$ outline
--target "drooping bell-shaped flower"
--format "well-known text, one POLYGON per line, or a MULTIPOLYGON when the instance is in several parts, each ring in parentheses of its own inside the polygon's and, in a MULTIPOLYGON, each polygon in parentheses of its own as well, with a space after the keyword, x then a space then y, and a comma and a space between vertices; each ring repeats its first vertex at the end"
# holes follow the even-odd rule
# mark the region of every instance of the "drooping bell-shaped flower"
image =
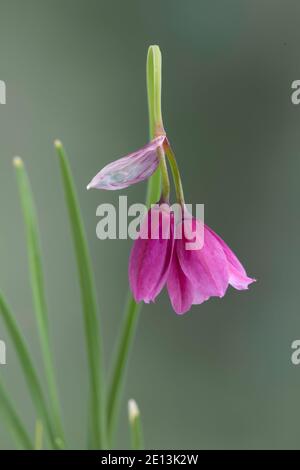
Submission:
POLYGON ((131 251, 129 263, 129 280, 132 293, 136 302, 143 301, 147 303, 154 301, 166 283, 173 252, 174 238, 174 222, 173 215, 168 204, 163 203, 152 207, 148 212, 141 226, 138 238, 135 241, 131 251))
POLYGON ((113 190, 117 190, 125 188, 131 185, 147 179, 155 172, 159 164, 159 150, 162 146, 165 139, 165 135, 161 135, 152 140, 142 148, 105 166, 91 181, 88 185, 87 189, 93 188, 98 189, 113 190))
POLYGON ((243 267, 235 255, 223 240, 201 221, 198 220, 185 213, 183 220, 178 223, 175 230, 180 235, 175 235, 175 245, 167 283, 168 291, 172 305, 176 313, 182 314, 188 311, 193 304, 200 304, 211 297, 215 296, 219 297, 223 297, 227 289, 229 284, 235 288, 240 290, 247 289, 249 284, 255 281, 248 277, 243 267), (203 239, 199 247, 199 239, 203 237, 203 239))

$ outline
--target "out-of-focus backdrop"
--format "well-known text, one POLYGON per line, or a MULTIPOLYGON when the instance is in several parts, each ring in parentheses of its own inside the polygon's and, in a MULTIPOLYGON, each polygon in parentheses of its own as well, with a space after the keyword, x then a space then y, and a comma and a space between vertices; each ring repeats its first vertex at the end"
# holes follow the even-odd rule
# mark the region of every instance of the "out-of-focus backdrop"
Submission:
MULTIPOLYGON (((119 194, 128 194, 130 202, 143 202, 146 184, 140 184, 121 193, 86 191, 86 184, 106 163, 143 145, 149 139, 144 66, 149 44, 160 44, 163 56, 163 108, 164 122, 181 167, 187 201, 191 203, 204 203, 206 220, 233 248, 257 283, 246 292, 229 291, 224 299, 213 299, 181 317, 174 315, 165 291, 154 304, 143 307, 131 359, 122 410, 118 447, 125 448, 129 445, 125 402, 132 397, 141 405, 147 448, 226 448, 300 448, 300 368, 291 364, 291 342, 300 337, 299 291, 299 232, 300 108, 291 103, 291 82, 300 78, 300 3, 292 0, 216 0, 162 1, 130 0, 0 0, 0 79, 7 83, 7 105, 0 105, 0 287, 13 306, 41 373, 42 368, 29 286, 23 225, 12 164, 12 156, 21 155, 27 166, 37 201, 42 236, 52 337, 67 433, 75 448, 84 445, 87 400, 87 372, 79 292, 73 251, 57 161, 52 145, 54 138, 61 138, 68 151, 78 191, 93 259, 104 333, 106 365, 110 360, 115 337, 122 319, 124 300, 128 288, 127 265, 131 241, 98 241, 95 234, 97 205, 104 202, 117 203, 119 194)), ((33 411, 20 369, 6 331, 0 322, 0 339, 7 341, 7 366, 0 366, 0 373, 29 428, 33 429, 33 411)), ((12 442, 0 423, 0 447, 11 448, 12 442)))

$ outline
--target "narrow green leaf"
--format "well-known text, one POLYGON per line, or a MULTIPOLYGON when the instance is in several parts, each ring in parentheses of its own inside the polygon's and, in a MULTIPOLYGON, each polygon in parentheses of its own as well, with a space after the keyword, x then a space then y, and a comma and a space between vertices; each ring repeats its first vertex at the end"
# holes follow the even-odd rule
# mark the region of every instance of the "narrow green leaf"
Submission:
POLYGON ((117 418, 120 406, 120 399, 123 388, 124 376, 125 376, 131 347, 134 338, 140 307, 134 300, 130 293, 129 295, 125 315, 115 353, 111 376, 110 379, 110 386, 108 392, 107 414, 108 424, 108 434, 110 444, 113 440, 117 418))
POLYGON ((12 341, 26 380, 32 401, 37 411, 38 416, 42 418, 49 436, 51 444, 56 448, 55 437, 52 427, 51 422, 47 408, 47 406, 37 374, 34 367, 33 362, 23 337, 15 320, 15 316, 11 311, 0 292, 0 315, 3 319, 12 341))
POLYGON ((29 181, 23 162, 18 156, 14 160, 23 214, 26 231, 30 274, 33 299, 41 346, 50 400, 51 410, 55 426, 56 437, 60 440, 64 440, 64 436, 61 419, 60 411, 60 407, 55 376, 53 359, 51 353, 49 333, 47 308, 45 294, 44 281, 39 232, 36 210, 29 181))
POLYGON ((102 349, 97 310, 96 293, 90 258, 83 224, 74 184, 69 163, 62 145, 61 141, 55 141, 55 147, 58 154, 65 195, 69 216, 78 269, 84 319, 87 353, 89 370, 90 392, 89 422, 91 427, 94 448, 106 448, 106 420, 104 404, 104 389, 103 382, 102 349))
POLYGON ((35 440, 34 449, 37 450, 42 450, 43 446, 43 426, 42 422, 38 419, 36 420, 35 429, 35 440))
POLYGON ((143 436, 141 420, 140 413, 139 409, 135 400, 129 400, 128 405, 128 414, 130 431, 131 441, 131 450, 143 450, 144 448, 143 436))
POLYGON ((3 423, 9 428, 14 439, 18 447, 23 450, 29 450, 33 449, 33 445, 29 436, 21 420, 15 410, 14 406, 10 400, 8 395, 2 383, 0 381, 0 414, 3 418, 3 423))

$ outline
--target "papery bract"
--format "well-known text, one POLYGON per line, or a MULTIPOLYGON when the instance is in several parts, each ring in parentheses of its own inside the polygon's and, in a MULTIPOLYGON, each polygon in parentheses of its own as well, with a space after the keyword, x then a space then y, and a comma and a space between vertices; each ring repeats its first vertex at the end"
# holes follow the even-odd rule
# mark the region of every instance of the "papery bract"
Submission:
POLYGON ((142 300, 147 303, 154 301, 157 295, 159 294, 166 282, 173 253, 174 237, 174 220, 168 204, 162 204, 151 208, 141 226, 139 236, 135 241, 130 255, 129 266, 129 281, 134 298, 138 303, 142 300))
POLYGON ((87 189, 93 188, 97 189, 116 190, 122 189, 147 179, 155 172, 159 164, 159 158, 158 151, 162 146, 165 139, 164 134, 152 140, 142 148, 105 166, 92 180, 87 187, 87 189))

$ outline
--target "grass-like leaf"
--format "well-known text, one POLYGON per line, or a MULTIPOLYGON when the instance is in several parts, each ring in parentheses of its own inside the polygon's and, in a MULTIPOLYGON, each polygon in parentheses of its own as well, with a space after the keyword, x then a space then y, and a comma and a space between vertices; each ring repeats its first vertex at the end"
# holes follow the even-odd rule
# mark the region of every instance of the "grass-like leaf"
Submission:
POLYGON ((89 370, 90 392, 89 421, 91 429, 93 442, 92 446, 96 448, 106 448, 106 417, 104 405, 104 394, 101 339, 98 318, 97 311, 98 313, 95 287, 88 247, 78 201, 68 160, 63 147, 60 141, 55 141, 55 147, 58 154, 65 195, 69 216, 78 269, 84 318, 88 362, 89 370))
POLYGON ((24 339, 17 324, 14 316, 4 298, 0 292, 0 315, 3 319, 12 341, 18 358, 26 380, 33 404, 36 408, 37 414, 43 421, 49 437, 52 446, 57 448, 57 445, 52 427, 51 420, 48 413, 47 406, 38 377, 36 372, 29 352, 24 339))
POLYGON ((50 345, 47 308, 45 294, 44 281, 38 224, 35 206, 29 180, 23 162, 18 156, 14 160, 22 208, 27 238, 27 246, 33 299, 40 340, 50 400, 51 410, 55 427, 55 432, 58 440, 64 441, 64 436, 61 419, 60 408, 53 362, 50 345))
POLYGON ((33 449, 33 445, 29 436, 21 420, 15 410, 15 408, 10 399, 2 383, 0 381, 0 414, 7 427, 9 428, 18 448, 25 450, 29 450, 33 449))
POLYGON ((43 448, 43 426, 42 422, 38 419, 37 418, 35 425, 35 434, 34 449, 37 450, 42 450, 43 448))
POLYGON ((132 343, 134 338, 140 307, 134 300, 130 293, 129 296, 125 312, 125 316, 123 322, 115 353, 111 376, 110 379, 110 384, 108 392, 107 413, 108 432, 109 442, 112 443, 120 406, 120 399, 123 388, 123 384, 132 343))

